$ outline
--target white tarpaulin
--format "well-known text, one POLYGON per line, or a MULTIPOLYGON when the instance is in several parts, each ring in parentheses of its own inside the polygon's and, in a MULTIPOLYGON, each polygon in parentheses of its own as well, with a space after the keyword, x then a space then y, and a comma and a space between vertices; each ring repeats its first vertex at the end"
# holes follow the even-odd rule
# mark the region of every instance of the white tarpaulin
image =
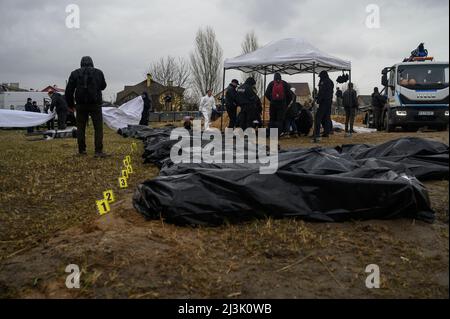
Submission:
POLYGON ((0 127, 5 128, 23 128, 39 126, 47 122, 56 116, 54 114, 47 114, 22 111, 8 110, 4 109, 0 109, 0 127))
POLYGON ((225 60, 224 69, 237 69, 244 72, 249 72, 272 73, 279 72, 287 74, 309 73, 313 73, 313 64, 315 64, 315 69, 316 73, 323 71, 347 71, 351 70, 351 62, 340 59, 323 52, 316 48, 306 41, 300 38, 289 38, 273 42, 253 52, 234 58, 225 60))
MULTIPOLYGON (((377 131, 376 129, 372 129, 368 128, 355 126, 354 129, 355 132, 358 133, 362 134, 367 133, 376 133, 377 131)), ((333 121, 333 127, 334 129, 338 129, 344 131, 345 131, 345 125, 341 123, 333 121)))
POLYGON ((128 127, 128 125, 139 125, 141 118, 144 106, 143 98, 140 96, 124 104, 120 108, 111 107, 107 107, 103 108, 103 119, 107 126, 113 130, 117 131, 124 128, 128 127))

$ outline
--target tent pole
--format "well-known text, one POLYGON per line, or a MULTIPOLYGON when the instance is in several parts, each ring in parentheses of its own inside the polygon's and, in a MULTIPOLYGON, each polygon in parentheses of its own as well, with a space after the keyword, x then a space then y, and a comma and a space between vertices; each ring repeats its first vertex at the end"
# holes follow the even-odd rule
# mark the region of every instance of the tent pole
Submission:
POLYGON ((263 95, 263 122, 262 124, 264 128, 265 126, 266 108, 266 101, 265 94, 267 82, 267 72, 265 68, 264 73, 264 89, 262 93, 263 95))
POLYGON ((316 86, 316 64, 317 63, 313 62, 313 94, 312 92, 313 100, 313 105, 312 103, 313 111, 313 137, 315 141, 318 137, 316 135, 315 129, 316 125, 316 96, 315 92, 316 86))
POLYGON ((221 113, 222 111, 221 118, 221 132, 223 132, 223 122, 224 110, 225 102, 224 104, 225 90, 225 86, 226 74, 226 70, 224 67, 223 72, 223 84, 222 89, 221 106, 221 113))

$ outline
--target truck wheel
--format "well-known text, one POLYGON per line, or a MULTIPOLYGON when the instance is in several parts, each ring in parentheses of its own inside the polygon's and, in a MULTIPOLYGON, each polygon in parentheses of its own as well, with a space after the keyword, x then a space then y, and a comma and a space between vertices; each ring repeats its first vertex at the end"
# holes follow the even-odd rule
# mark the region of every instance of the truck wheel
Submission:
POLYGON ((389 116, 387 112, 384 117, 384 127, 387 133, 389 133, 393 132, 395 128, 394 126, 389 124, 389 116))

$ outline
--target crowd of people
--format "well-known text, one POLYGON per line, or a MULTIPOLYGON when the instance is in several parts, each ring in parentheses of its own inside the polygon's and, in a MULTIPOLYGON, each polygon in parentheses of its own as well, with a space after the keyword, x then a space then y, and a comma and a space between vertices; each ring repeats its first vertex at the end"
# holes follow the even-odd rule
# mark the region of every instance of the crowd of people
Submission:
MULTIPOLYGON (((270 104, 270 115, 269 128, 278 129, 279 137, 302 136, 308 136, 313 131, 312 137, 315 142, 320 142, 322 138, 327 138, 334 133, 332 118, 333 97, 336 96, 336 106, 345 110, 346 119, 345 128, 346 137, 351 137, 356 133, 354 129, 355 118, 359 105, 357 93, 354 88, 353 83, 348 83, 348 87, 344 92, 339 88, 334 92, 334 84, 327 71, 322 71, 319 75, 320 80, 318 90, 314 90, 312 102, 303 105, 297 101, 297 96, 289 84, 283 80, 280 73, 275 73, 273 81, 269 83, 264 95, 270 104), (317 103, 318 108, 314 118, 312 113, 313 103, 317 103)), ((250 77, 241 85, 238 80, 232 80, 226 90, 224 102, 229 119, 229 129, 239 128, 245 130, 250 127, 256 128, 263 126, 262 119, 263 110, 261 101, 257 93, 255 78, 250 77)), ((216 102, 211 90, 201 99, 199 109, 204 119, 204 130, 210 130, 211 115, 216 109, 216 102)), ((385 103, 377 89, 373 96, 373 105, 377 112, 377 124, 380 128, 381 111, 385 103)))
MULTIPOLYGON (((347 137, 351 137, 355 133, 354 128, 355 117, 358 106, 358 99, 353 83, 349 83, 347 89, 344 93, 338 87, 334 96, 334 84, 326 71, 322 71, 319 75, 320 80, 318 90, 314 89, 312 103, 299 104, 295 91, 282 77, 280 73, 275 73, 273 81, 269 84, 263 96, 270 102, 270 116, 269 127, 278 130, 279 137, 296 135, 301 136, 308 136, 313 129, 313 140, 317 142, 333 133, 333 124, 331 120, 333 97, 336 96, 338 107, 343 106, 346 115, 345 132, 347 137), (311 111, 315 102, 319 105, 314 119, 311 111)), ((92 58, 87 56, 82 58, 80 68, 72 72, 69 78, 64 96, 52 90, 48 93, 52 103, 46 102, 44 112, 56 112, 58 116, 58 129, 62 130, 66 128, 68 117, 73 117, 77 124, 78 154, 87 155, 85 135, 89 117, 92 118, 95 134, 95 151, 96 157, 103 157, 107 156, 103 151, 103 135, 102 92, 107 86, 103 72, 95 68, 92 58), (76 110, 76 120, 74 116, 76 110)), ((263 127, 263 107, 256 88, 256 80, 251 76, 241 85, 238 80, 232 80, 226 91, 224 102, 229 118, 228 128, 232 129, 239 128, 244 129, 263 127)), ((216 102, 211 89, 199 102, 199 109, 204 119, 204 130, 209 130, 213 113, 217 111, 216 102)), ((386 100, 375 87, 372 97, 372 105, 377 129, 381 129, 382 125, 381 121, 382 113, 386 100)), ((145 91, 142 95, 144 105, 140 125, 149 125, 149 115, 152 110, 152 100, 145 91)), ((36 102, 28 99, 24 109, 29 112, 41 112, 36 102)), ((48 130, 54 128, 53 119, 47 125, 48 130)), ((29 133, 33 133, 33 128, 28 128, 29 133)))
MULTIPOLYGON (((269 84, 264 96, 270 101, 270 128, 274 128, 278 129, 279 136, 288 136, 295 134, 307 136, 310 132, 313 124, 313 118, 310 109, 297 102, 297 97, 287 82, 282 80, 281 74, 275 73, 274 80, 269 84)), ((240 128, 245 131, 248 128, 258 128, 263 126, 263 108, 261 100, 258 95, 255 78, 250 77, 241 85, 237 79, 232 80, 226 90, 224 102, 229 119, 228 129, 240 128)), ((210 130, 211 114, 217 110, 216 101, 212 94, 212 90, 208 90, 207 95, 201 98, 199 109, 204 120, 204 130, 210 130)))

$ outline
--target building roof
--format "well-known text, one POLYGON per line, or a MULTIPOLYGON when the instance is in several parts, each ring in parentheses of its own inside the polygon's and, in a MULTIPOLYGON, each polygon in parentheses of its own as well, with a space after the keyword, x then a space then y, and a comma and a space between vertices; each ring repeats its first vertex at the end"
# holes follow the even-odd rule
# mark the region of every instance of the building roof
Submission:
POLYGON ((48 91, 52 90, 56 92, 63 93, 66 91, 64 89, 60 88, 56 85, 50 86, 50 85, 48 86, 42 90, 40 91, 43 92, 50 92, 48 91))
POLYGON ((28 92, 29 90, 19 88, 19 83, 4 83, 0 85, 0 91, 18 92, 28 92))
POLYGON ((308 83, 289 83, 293 89, 294 88, 296 90, 295 92, 296 96, 301 97, 311 96, 311 93, 310 88, 308 83))
POLYGON ((147 92, 151 96, 159 96, 168 91, 172 91, 182 96, 185 90, 186 89, 179 87, 168 87, 161 84, 153 80, 149 89, 147 86, 147 80, 145 80, 133 86, 124 86, 124 90, 118 93, 116 100, 118 104, 125 98, 131 94, 135 94, 137 96, 141 95, 143 92, 147 92))

